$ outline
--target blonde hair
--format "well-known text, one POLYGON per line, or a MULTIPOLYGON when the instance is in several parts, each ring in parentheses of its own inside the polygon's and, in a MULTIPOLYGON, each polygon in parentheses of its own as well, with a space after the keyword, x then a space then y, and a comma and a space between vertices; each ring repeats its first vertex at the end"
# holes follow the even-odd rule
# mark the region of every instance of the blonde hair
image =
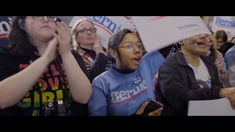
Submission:
POLYGON ((73 46, 74 50, 77 50, 78 46, 80 45, 79 42, 76 41, 76 36, 77 38, 76 33, 77 35, 77 29, 76 31, 77 27, 82 23, 80 22, 87 21, 89 22, 95 27, 94 23, 92 23, 94 22, 85 17, 83 17, 81 18, 75 22, 75 23, 72 28, 72 32, 73 46))

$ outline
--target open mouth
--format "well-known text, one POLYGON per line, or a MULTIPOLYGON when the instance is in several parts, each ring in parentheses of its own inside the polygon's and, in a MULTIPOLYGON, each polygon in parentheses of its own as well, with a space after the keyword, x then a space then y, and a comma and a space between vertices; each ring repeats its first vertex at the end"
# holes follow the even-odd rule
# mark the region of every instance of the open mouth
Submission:
POLYGON ((199 42, 199 43, 196 44, 200 45, 205 45, 205 43, 199 42))
POLYGON ((198 42, 197 45, 198 49, 200 49, 200 51, 205 52, 209 52, 209 50, 210 50, 212 45, 207 44, 209 43, 203 42, 198 42))
POLYGON ((204 48, 208 46, 206 44, 202 42, 198 42, 197 45, 199 45, 199 46, 204 48))
POLYGON ((133 63, 138 65, 140 63, 141 59, 140 57, 135 57, 137 58, 132 59, 133 63))

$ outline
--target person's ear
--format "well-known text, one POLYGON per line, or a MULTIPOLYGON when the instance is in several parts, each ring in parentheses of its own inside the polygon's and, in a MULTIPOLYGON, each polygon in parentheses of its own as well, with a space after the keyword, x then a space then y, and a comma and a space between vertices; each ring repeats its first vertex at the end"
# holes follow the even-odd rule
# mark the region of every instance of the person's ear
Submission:
POLYGON ((114 59, 117 59, 117 55, 118 56, 116 51, 112 49, 109 49, 110 56, 114 59))

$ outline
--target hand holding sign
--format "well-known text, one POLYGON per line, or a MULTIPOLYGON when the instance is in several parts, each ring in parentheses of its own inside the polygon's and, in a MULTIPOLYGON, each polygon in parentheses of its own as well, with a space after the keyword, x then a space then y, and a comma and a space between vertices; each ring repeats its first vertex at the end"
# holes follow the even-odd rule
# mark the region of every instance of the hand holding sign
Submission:
POLYGON ((191 37, 198 34, 206 33, 211 34, 210 32, 200 17, 192 17, 186 16, 182 17, 160 16, 150 16, 146 17, 133 17, 133 19, 136 25, 138 31, 144 44, 147 51, 156 50, 160 49, 169 45, 176 42, 186 38, 191 37))

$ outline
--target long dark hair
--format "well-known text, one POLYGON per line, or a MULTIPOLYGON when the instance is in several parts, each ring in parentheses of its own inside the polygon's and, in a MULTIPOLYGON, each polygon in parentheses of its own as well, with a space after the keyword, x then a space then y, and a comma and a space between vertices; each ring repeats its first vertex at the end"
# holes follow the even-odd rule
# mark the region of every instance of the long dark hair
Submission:
POLYGON ((228 38, 227 33, 223 30, 219 30, 215 32, 215 36, 216 40, 221 39, 224 41, 222 42, 227 42, 228 38))
POLYGON ((38 52, 36 47, 31 43, 29 39, 29 35, 27 33, 24 29, 25 25, 26 16, 17 16, 15 20, 14 18, 12 25, 12 28, 9 35, 9 41, 10 53, 15 56, 21 59, 30 59, 38 52))

